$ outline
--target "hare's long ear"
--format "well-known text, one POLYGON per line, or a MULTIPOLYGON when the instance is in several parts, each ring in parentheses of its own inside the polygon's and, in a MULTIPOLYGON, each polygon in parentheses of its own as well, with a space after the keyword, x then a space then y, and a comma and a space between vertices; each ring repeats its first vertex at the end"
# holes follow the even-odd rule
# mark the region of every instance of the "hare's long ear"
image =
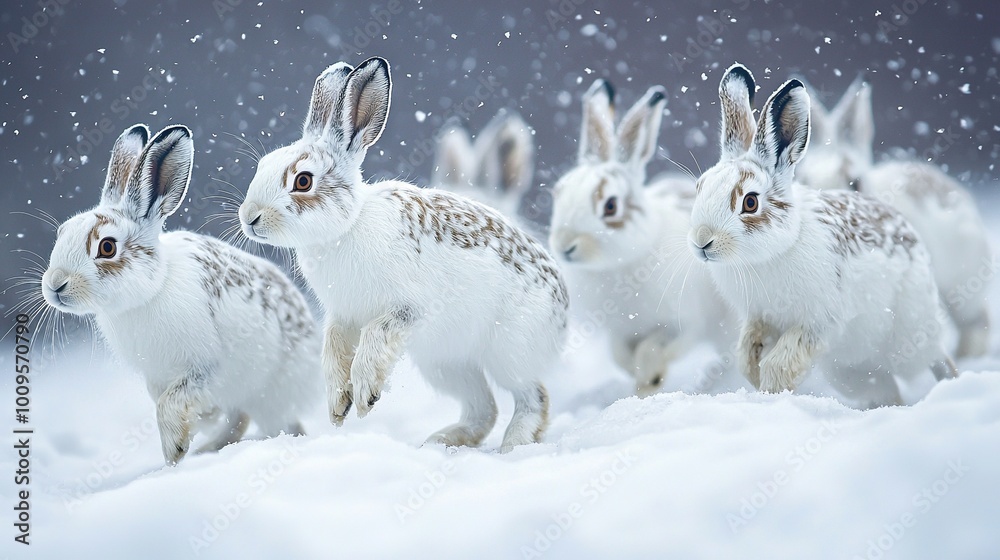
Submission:
POLYGON ((345 62, 339 62, 329 67, 316 78, 310 102, 309 111, 303 129, 303 135, 318 139, 331 132, 340 131, 340 116, 342 112, 344 93, 348 78, 353 68, 345 62))
POLYGON ((437 139, 437 150, 432 180, 433 186, 438 187, 445 185, 468 185, 472 180, 472 169, 474 157, 471 143, 468 134, 456 119, 450 119, 445 124, 444 132, 437 139))
POLYGON ((390 106, 391 92, 391 83, 389 65, 384 58, 374 57, 365 61, 350 73, 345 88, 341 118, 346 144, 347 152, 362 153, 379 138, 385 126, 390 106))
POLYGON ((811 139, 814 145, 825 144, 833 140, 836 133, 831 114, 822 103, 815 99, 810 99, 810 131, 811 139))
POLYGON ((721 146, 720 160, 737 158, 745 154, 750 148, 757 129, 753 116, 752 105, 756 86, 751 72, 744 66, 736 63, 727 70, 720 83, 719 92, 722 117, 721 146))
POLYGON ((478 136, 475 143, 478 165, 476 183, 506 193, 523 193, 529 189, 534 169, 534 147, 532 131, 519 115, 511 111, 500 111, 478 136))
POLYGON ((140 155, 128 181, 123 198, 123 209, 129 217, 136 221, 161 221, 178 209, 185 196, 189 183, 194 156, 193 143, 190 130, 182 125, 174 125, 164 129, 151 139, 140 155))
POLYGON ((597 79, 583 96, 583 119, 578 158, 580 162, 589 161, 595 161, 599 162, 610 161, 614 156, 614 90, 610 82, 602 79, 597 79))
POLYGON ((655 155, 660 126, 662 121, 663 110, 667 102, 664 88, 660 86, 654 86, 649 88, 643 97, 626 113, 618 127, 617 136, 618 156, 621 161, 642 169, 650 160, 655 155))
POLYGON ((870 85, 862 77, 858 77, 848 89, 831 113, 831 118, 839 137, 845 144, 858 148, 863 151, 871 152, 874 140, 874 128, 871 89, 870 85))
POLYGON ((754 148, 760 163, 765 169, 773 170, 776 176, 793 170, 796 163, 801 160, 807 148, 810 131, 810 104, 808 95, 802 82, 793 78, 780 87, 768 100, 762 109, 757 131, 754 140, 754 148))
POLYGON ((149 130, 145 125, 140 123, 132 126, 124 131, 113 145, 105 182, 102 189, 100 203, 102 205, 111 206, 120 202, 128 181, 142 151, 149 139, 149 130))

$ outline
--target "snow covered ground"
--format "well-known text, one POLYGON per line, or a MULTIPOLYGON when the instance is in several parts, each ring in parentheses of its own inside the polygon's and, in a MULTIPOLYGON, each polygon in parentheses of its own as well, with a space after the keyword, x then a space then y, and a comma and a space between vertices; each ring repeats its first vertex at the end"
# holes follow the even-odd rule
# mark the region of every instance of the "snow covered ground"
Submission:
MULTIPOLYGON (((432 392, 407 362, 398 367, 389 389, 366 420, 351 419, 339 430, 328 424, 319 395, 316 408, 306 420, 307 437, 240 442, 214 455, 188 456, 178 467, 163 468, 152 404, 140 379, 114 364, 97 345, 79 344, 57 351, 36 345, 32 393, 31 548, 14 543, 10 524, 0 546, 0 557, 29 558, 334 558, 957 558, 1000 558, 1000 355, 961 364, 964 373, 956 380, 905 388, 912 402, 930 387, 929 395, 910 406, 861 412, 845 406, 814 376, 798 394, 764 395, 746 391, 735 377, 720 380, 713 395, 688 395, 709 355, 703 351, 685 360, 671 373, 665 393, 641 400, 631 396, 627 377, 614 369, 599 335, 572 352, 549 382, 554 414, 545 443, 522 447, 505 456, 496 452, 512 405, 501 392, 501 421, 483 449, 419 447, 426 435, 458 418, 458 406, 432 392)), ((10 447, 0 455, 0 502, 7 512, 15 504, 14 457, 10 447)), ((0 399, 13 402, 12 376, 4 374, 0 399)), ((1 346, 0 368, 11 371, 13 349, 1 346)), ((994 286, 994 320, 1000 317, 1000 288, 994 286)), ((13 426, 12 411, 5 405, 4 425, 13 426)))

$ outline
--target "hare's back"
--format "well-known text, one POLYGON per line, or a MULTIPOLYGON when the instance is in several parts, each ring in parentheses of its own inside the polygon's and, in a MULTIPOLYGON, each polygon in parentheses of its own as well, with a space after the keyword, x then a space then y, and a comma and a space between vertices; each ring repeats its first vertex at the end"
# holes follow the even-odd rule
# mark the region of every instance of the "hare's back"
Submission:
POLYGON ((177 289, 199 292, 203 298, 203 308, 195 312, 207 314, 219 325, 221 338, 233 333, 237 336, 252 336, 254 329, 274 330, 281 335, 283 347, 295 346, 291 343, 312 336, 315 326, 305 298, 292 282, 276 265, 265 259, 257 257, 214 238, 185 231, 177 231, 162 235, 160 239, 167 251, 170 270, 177 272, 177 278, 185 278, 185 283, 194 285, 179 285, 177 289))
POLYGON ((540 244, 497 210, 456 194, 441 190, 400 187, 388 191, 388 199, 399 208, 403 236, 417 252, 431 247, 446 255, 438 265, 452 269, 474 261, 491 269, 498 277, 480 279, 486 283, 509 279, 511 289, 540 290, 550 295, 554 305, 564 308, 569 303, 565 285, 554 260, 540 244))

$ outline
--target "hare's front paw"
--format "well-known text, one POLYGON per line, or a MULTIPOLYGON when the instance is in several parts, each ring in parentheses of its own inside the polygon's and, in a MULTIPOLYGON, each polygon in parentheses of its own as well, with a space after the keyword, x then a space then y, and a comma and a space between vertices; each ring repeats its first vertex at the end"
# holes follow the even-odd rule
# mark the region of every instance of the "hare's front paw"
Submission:
POLYGON ((815 347, 812 336, 800 328, 792 328, 784 333, 760 361, 760 390, 766 392, 780 392, 786 390, 794 390, 802 376, 811 366, 815 347))
POLYGON ((664 345, 654 337, 648 337, 640 342, 636 347, 633 360, 637 394, 640 398, 654 394, 660 390, 666 377, 669 359, 664 345))
POLYGON ((351 408, 353 401, 353 387, 350 381, 344 382, 339 377, 334 381, 328 384, 328 398, 330 418, 331 423, 338 427, 342 426, 351 408))
POLYGON ((776 356, 777 352, 772 351, 763 359, 759 363, 759 390, 763 392, 772 393, 776 393, 788 390, 794 390, 797 385, 797 380, 801 372, 797 371, 781 358, 776 356))
POLYGON ((208 415, 207 407, 201 406, 201 402, 192 391, 189 377, 184 377, 175 383, 157 399, 156 411, 163 455, 167 465, 174 465, 182 459, 188 451, 191 439, 191 419, 203 410, 208 415))
POLYGON ((180 414, 165 414, 160 411, 158 421, 162 452, 167 465, 175 465, 187 454, 190 444, 190 430, 188 424, 180 414))
POLYGON ((335 325, 326 327, 326 338, 322 355, 322 362, 327 384, 328 400, 330 419, 331 423, 338 427, 342 425, 352 405, 353 393, 350 376, 354 353, 344 331, 335 325))
POLYGON ((761 379, 760 362, 764 347, 763 340, 756 340, 749 343, 746 347, 742 348, 741 357, 741 370, 749 382, 757 389, 761 389, 761 379))
POLYGON ((359 418, 364 418, 379 399, 385 382, 385 374, 373 365, 360 363, 356 359, 351 370, 351 383, 353 387, 353 398, 359 418))
POLYGON ((764 353, 768 327, 763 322, 754 321, 747 324, 743 330, 738 349, 738 356, 740 370, 755 388, 761 389, 761 359, 764 353))

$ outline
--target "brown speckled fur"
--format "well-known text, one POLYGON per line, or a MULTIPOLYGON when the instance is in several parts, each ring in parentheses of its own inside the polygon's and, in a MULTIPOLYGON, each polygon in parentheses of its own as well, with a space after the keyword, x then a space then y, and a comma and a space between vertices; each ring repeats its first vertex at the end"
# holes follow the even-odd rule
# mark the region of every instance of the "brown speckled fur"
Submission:
POLYGON ((889 254, 904 252, 908 255, 918 242, 917 235, 909 224, 896 210, 881 202, 847 191, 840 192, 824 191, 818 195, 824 203, 819 212, 819 221, 830 228, 835 240, 834 250, 841 255, 855 254, 877 247, 889 254))
POLYGON ((564 315, 569 302, 567 289, 555 263, 544 249, 520 230, 508 224, 505 218, 494 210, 446 192, 397 189, 391 192, 391 196, 398 201, 406 236, 420 252, 421 239, 432 239, 438 243, 447 243, 464 249, 493 251, 505 265, 514 270, 517 274, 529 277, 533 282, 548 288, 564 315))

